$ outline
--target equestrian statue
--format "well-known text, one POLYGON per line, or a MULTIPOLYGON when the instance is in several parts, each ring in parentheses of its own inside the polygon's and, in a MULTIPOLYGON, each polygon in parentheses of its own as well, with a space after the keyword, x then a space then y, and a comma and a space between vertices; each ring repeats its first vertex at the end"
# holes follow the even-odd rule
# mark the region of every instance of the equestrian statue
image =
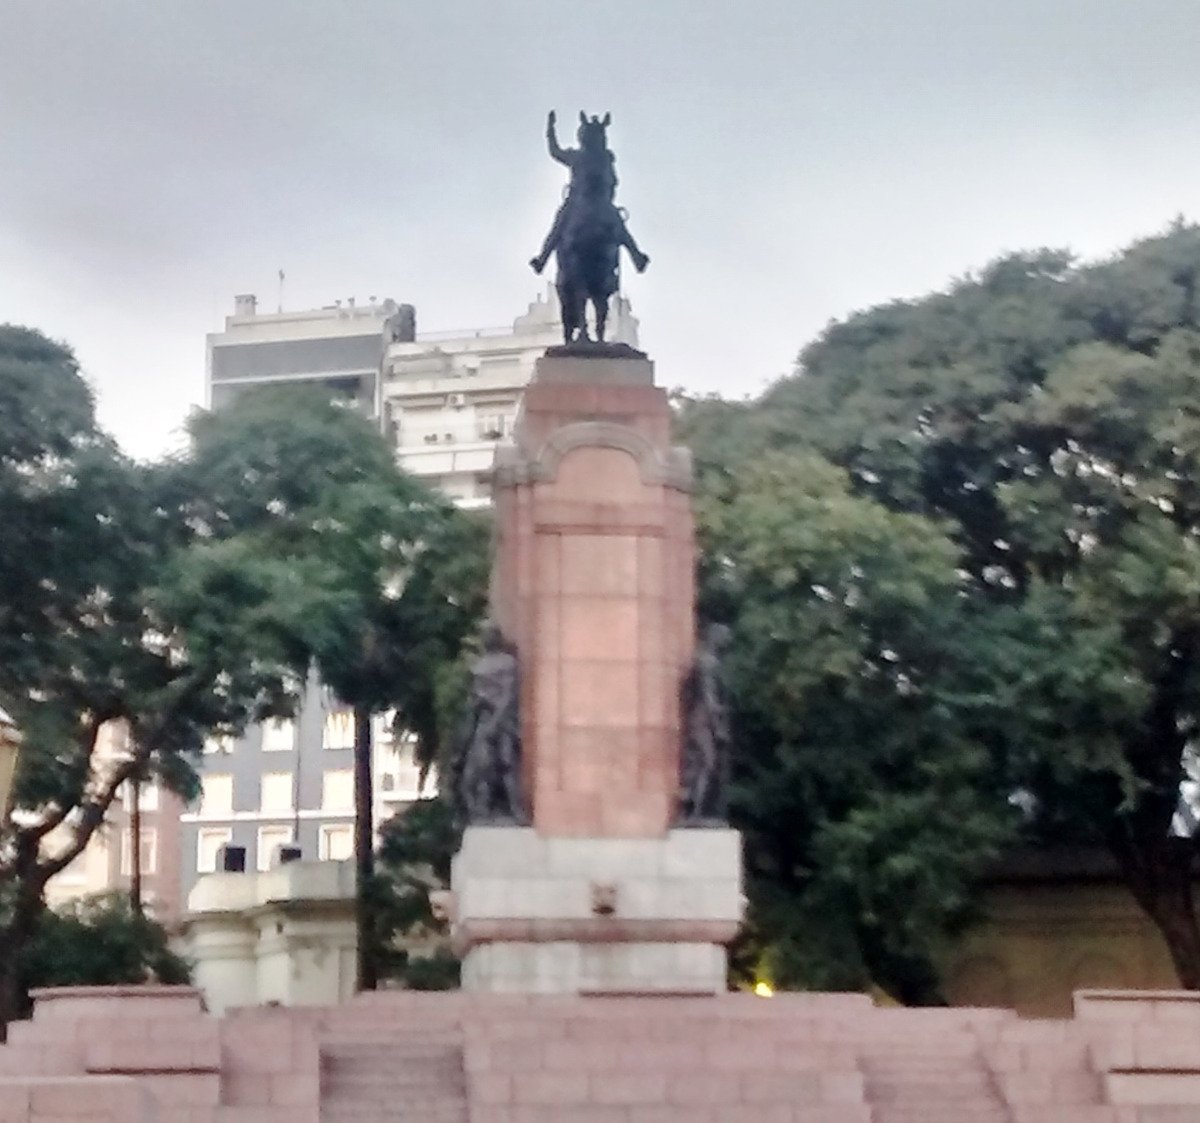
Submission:
POLYGON ((565 150, 558 144, 555 111, 548 114, 546 135, 550 156, 570 169, 569 187, 540 253, 529 262, 536 273, 541 273, 553 253, 557 263, 556 287, 563 317, 564 341, 567 345, 590 342, 585 308, 589 300, 594 308, 597 344, 604 341, 609 299, 618 289, 619 249, 625 246, 639 274, 650 262, 628 231, 623 213, 614 203, 617 182, 614 153, 608 148, 606 131, 612 115, 589 117, 581 111, 577 135, 579 148, 565 150))

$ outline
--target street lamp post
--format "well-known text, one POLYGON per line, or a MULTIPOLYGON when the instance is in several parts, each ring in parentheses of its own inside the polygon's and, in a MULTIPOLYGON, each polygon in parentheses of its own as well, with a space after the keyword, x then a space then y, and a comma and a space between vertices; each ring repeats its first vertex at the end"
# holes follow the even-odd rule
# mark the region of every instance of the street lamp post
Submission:
POLYGON ((16 725, 4 710, 0 708, 0 823, 4 820, 8 814, 18 755, 20 750, 21 738, 20 733, 16 725))

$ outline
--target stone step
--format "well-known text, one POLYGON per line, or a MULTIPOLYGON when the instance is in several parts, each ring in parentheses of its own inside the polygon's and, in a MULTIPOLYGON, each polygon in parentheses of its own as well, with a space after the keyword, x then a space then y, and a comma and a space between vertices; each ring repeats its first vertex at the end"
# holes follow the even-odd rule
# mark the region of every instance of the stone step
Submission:
POLYGON ((928 1104, 899 1106, 875 1105, 873 1109, 873 1123, 1010 1123, 1010 1116, 1005 1108, 982 1104, 945 1105, 932 1101, 928 1104))
POLYGON ((320 1119, 322 1123, 469 1123, 468 1111, 465 1102, 461 1105, 445 1105, 432 1109, 423 1107, 410 1111, 401 1105, 363 1109, 331 1108, 322 1107, 320 1119))
MULTIPOLYGON (((1009 1117, 1012 1123, 1061 1123, 1065 1119, 1072 1123, 1127 1123, 1135 1117, 1130 1113, 1135 1109, 1096 1105, 1071 1106, 1067 1109, 1060 1105, 1011 1105, 1009 1117)), ((1157 1109, 1143 1106, 1136 1109, 1138 1123, 1176 1123, 1190 1123, 1200 1117, 1200 1110, 1193 1106, 1186 1107, 1174 1106, 1157 1109), (1158 1110, 1163 1115, 1155 1115, 1158 1110)))
POLYGON ((467 1087, 464 1081, 448 1082, 377 1084, 368 1085, 360 1082, 322 1085, 322 1098, 330 1101, 367 1100, 373 1101, 405 1096, 414 1098, 435 1099, 444 1095, 465 1095, 467 1087))
POLYGON ((421 1026, 393 1026, 377 1032, 344 1018, 338 1026, 325 1025, 321 1034, 321 1123, 468 1123, 468 1105, 461 1033, 454 1028, 421 1026))
POLYGON ((465 1078, 460 1069, 456 1072, 441 1072, 430 1075, 412 1072, 396 1074, 340 1073, 323 1075, 321 1085, 323 1094, 332 1095, 348 1094, 355 1091, 364 1096, 371 1096, 409 1092, 413 1094, 425 1094, 431 1091, 446 1090, 462 1091, 466 1086, 465 1078))
POLYGON ((415 1094, 405 1091, 401 1088, 390 1095, 375 1097, 368 1095, 327 1095, 322 1098, 322 1108, 331 1111, 351 1110, 360 1111, 388 1111, 402 1105, 406 1111, 434 1111, 446 1106, 462 1105, 467 1103, 466 1089, 448 1090, 415 1094))
POLYGON ((461 1060, 462 1048, 431 1044, 427 1046, 408 1045, 392 1047, 370 1048, 357 1045, 340 1045, 323 1042, 321 1046, 321 1055, 339 1063, 349 1062, 384 1065, 431 1063, 444 1060, 461 1060))
POLYGON ((1000 1105, 1003 1101, 986 1085, 954 1088, 934 1083, 914 1085, 882 1085, 866 1082, 866 1095, 870 1102, 903 1104, 920 1102, 943 1101, 957 1105, 964 1102, 980 1102, 1000 1105))
POLYGON ((453 1063, 445 1062, 409 1064, 399 1064, 385 1069, 377 1065, 355 1064, 322 1064, 321 1079, 326 1082, 360 1082, 368 1085, 392 1082, 410 1082, 421 1079, 448 1080, 463 1079, 464 1069, 460 1060, 453 1063))
POLYGON ((422 1049, 427 1048, 461 1048, 463 1038, 460 1031, 427 1031, 391 1030, 385 1033, 372 1033, 355 1026, 354 1029, 326 1029, 318 1036, 321 1042, 340 1049, 349 1048, 378 1052, 400 1048, 422 1049))

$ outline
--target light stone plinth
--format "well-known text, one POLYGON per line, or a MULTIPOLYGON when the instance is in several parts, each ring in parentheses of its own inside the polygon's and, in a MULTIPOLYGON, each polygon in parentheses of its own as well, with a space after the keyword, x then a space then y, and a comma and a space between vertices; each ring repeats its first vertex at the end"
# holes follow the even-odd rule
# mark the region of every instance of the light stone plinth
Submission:
POLYGON ((454 939, 463 959, 463 989, 480 992, 542 993, 711 994, 726 990, 726 946, 737 933, 743 912, 739 834, 727 829, 672 830, 658 839, 544 837, 529 828, 470 827, 453 865, 454 939))
POLYGON ((351 862, 295 862, 264 873, 215 873, 200 878, 189 896, 184 951, 195 964, 194 975, 210 1010, 219 1014, 229 1007, 271 1003, 283 1005, 325 1005, 347 1000, 353 992, 356 960, 355 889, 354 869, 351 862))

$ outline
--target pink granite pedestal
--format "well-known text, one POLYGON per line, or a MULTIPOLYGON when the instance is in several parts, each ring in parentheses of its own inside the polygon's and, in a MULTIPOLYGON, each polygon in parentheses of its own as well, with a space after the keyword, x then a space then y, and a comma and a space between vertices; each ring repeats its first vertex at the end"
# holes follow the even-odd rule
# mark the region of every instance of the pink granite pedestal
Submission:
POLYGON ((671 413, 666 393, 653 384, 653 364, 644 358, 543 357, 525 395, 513 442, 497 454, 494 477, 497 536, 492 585, 492 616, 518 650, 521 665, 524 786, 532 809, 532 829, 503 835, 504 827, 470 831, 455 866, 456 938, 465 951, 464 986, 480 990, 710 991, 724 989, 724 946, 736 932, 741 910, 739 846, 734 831, 670 831, 677 800, 681 735, 680 684, 693 658, 695 641, 694 544, 690 455, 670 442, 671 413), (564 857, 564 841, 580 842, 564 857))

